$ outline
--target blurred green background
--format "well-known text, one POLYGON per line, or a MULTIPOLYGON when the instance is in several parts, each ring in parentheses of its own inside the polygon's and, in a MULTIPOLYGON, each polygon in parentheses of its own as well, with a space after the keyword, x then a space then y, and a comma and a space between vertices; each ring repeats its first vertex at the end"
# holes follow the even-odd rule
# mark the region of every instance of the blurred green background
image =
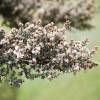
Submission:
MULTIPOLYGON (((64 75, 60 75, 57 79, 52 80, 54 81, 49 81, 45 79, 45 80, 40 79, 36 79, 32 81, 28 80, 19 88, 17 88, 6 85, 6 83, 2 85, 0 85, 0 100, 100 100, 100 64, 99 66, 90 70, 86 71, 81 71, 74 76, 71 72, 71 74, 64 75)), ((91 30, 81 31, 75 30, 77 29, 72 29, 72 31, 70 32, 66 32, 66 38, 69 42, 70 39, 79 40, 83 40, 88 37, 90 40, 89 46, 90 48, 94 46, 98 46, 99 48, 93 59, 99 63, 100 61, 100 6, 100 0, 96 0, 96 6, 97 8, 95 16, 91 22, 91 23, 96 27, 91 30)), ((5 26, 1 26, 4 27, 7 31, 10 29, 5 26)), ((0 23, 1 23, 3 19, 0 16, 0 23)))

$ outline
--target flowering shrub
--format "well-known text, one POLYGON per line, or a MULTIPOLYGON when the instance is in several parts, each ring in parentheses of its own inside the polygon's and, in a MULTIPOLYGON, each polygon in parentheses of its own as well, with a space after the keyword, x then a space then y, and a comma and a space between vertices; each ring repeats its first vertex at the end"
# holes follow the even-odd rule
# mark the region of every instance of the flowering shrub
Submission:
POLYGON ((52 21, 56 23, 63 22, 66 20, 70 20, 71 22, 71 26, 72 26, 79 29, 83 29, 88 28, 88 29, 92 27, 92 26, 89 22, 89 20, 93 17, 95 9, 94 4, 94 0, 76 0, 78 1, 73 0, 67 1, 67 2, 63 0, 59 0, 57 1, 53 1, 47 2, 47 4, 44 3, 44 4, 40 9, 36 11, 36 17, 41 19, 44 25, 52 21))
POLYGON ((92 26, 89 22, 89 20, 93 17, 94 13, 94 0, 77 0, 79 1, 72 0, 68 1, 64 0, 1 0, 0 7, 0 12, 3 16, 5 18, 5 22, 8 21, 9 21, 11 26, 17 26, 19 22, 26 23, 27 21, 31 21, 39 18, 40 19, 42 20, 42 24, 45 25, 49 23, 50 22, 55 22, 57 24, 63 22, 67 21, 65 20, 70 20, 71 22, 71 26, 72 26, 79 29, 88 29, 92 27, 92 26))
POLYGON ((66 42, 66 41, 64 38, 64 36, 65 30, 69 28, 69 22, 67 21, 64 26, 65 27, 59 28, 53 24, 55 23, 50 23, 44 26, 45 27, 42 26, 40 21, 32 23, 27 23, 24 25, 20 23, 18 29, 16 28, 12 28, 12 29, 9 33, 5 33, 5 31, 1 30, 0 31, 0 78, 1 82, 5 81, 5 80, 9 82, 9 84, 19 86, 24 81, 24 77, 26 77, 28 79, 32 79, 37 78, 39 77, 43 79, 46 78, 51 80, 52 79, 56 77, 61 73, 63 72, 64 73, 73 72, 75 73, 81 69, 87 70, 85 69, 91 68, 97 65, 96 63, 91 60, 92 56, 94 53, 96 49, 96 48, 89 50, 85 45, 87 44, 88 40, 87 38, 86 40, 81 42, 79 41, 75 41, 71 40, 70 42, 66 42))
POLYGON ((29 21, 33 19, 33 16, 32 15, 34 10, 32 9, 35 9, 39 7, 40 5, 40 0, 0 0, 0 10, 1 16, 2 14, 5 19, 4 20, 4 24, 8 22, 9 20, 11 28, 13 26, 17 26, 19 22, 23 22, 24 23, 29 21))

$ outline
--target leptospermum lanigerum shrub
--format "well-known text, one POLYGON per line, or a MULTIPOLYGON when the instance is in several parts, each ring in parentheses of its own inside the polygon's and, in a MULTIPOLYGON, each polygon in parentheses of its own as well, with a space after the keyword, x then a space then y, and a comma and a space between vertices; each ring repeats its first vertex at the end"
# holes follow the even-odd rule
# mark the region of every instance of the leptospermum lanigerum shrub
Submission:
POLYGON ((0 13, 3 17, 4 18, 4 22, 2 23, 7 24, 9 21, 11 28, 13 26, 17 26, 19 22, 23 22, 24 23, 32 20, 33 18, 32 14, 33 16, 33 11, 39 7, 40 7, 41 3, 41 0, 0 0, 0 13))
POLYGON ((72 0, 67 1, 65 0, 0 0, 0 13, 3 17, 4 19, 4 23, 10 22, 10 26, 17 26, 19 22, 20 22, 24 23, 28 21, 31 22, 33 20, 40 19, 42 20, 42 24, 45 25, 52 21, 56 23, 57 24, 65 22, 66 20, 70 20, 71 22, 71 26, 75 28, 82 29, 88 29, 93 27, 89 21, 93 18, 95 10, 94 1, 95 0, 76 0, 78 1, 72 0))
POLYGON ((0 78, 1 82, 5 81, 5 80, 9 82, 9 84, 17 86, 20 86, 23 81, 24 83, 24 77, 28 78, 26 79, 31 79, 40 78, 44 79, 46 78, 51 80, 51 79, 55 78, 61 73, 66 73, 73 72, 75 73, 82 69, 87 70, 85 69, 89 69, 95 66, 97 66, 97 64, 91 60, 92 56, 94 53, 96 49, 96 48, 89 50, 86 46, 88 39, 85 40, 81 42, 79 41, 74 41, 72 40, 68 42, 64 39, 64 35, 65 31, 69 28, 69 22, 67 21, 64 26, 65 27, 59 28, 53 24, 55 23, 50 23, 44 26, 45 27, 42 26, 40 21, 36 22, 30 23, 27 23, 24 25, 20 23, 18 29, 16 28, 12 28, 10 32, 8 33, 1 29, 0 32, 0 78))
POLYGON ((67 1, 65 0, 52 0, 46 3, 43 3, 43 6, 40 7, 40 9, 38 9, 35 13, 36 18, 40 18, 42 21, 43 25, 44 25, 52 21, 56 23, 56 24, 60 22, 60 23, 65 21, 66 20, 70 20, 71 22, 71 26, 79 29, 89 29, 93 27, 90 23, 89 21, 93 18, 95 10, 95 4, 94 0, 76 0, 78 1, 72 0, 67 1))

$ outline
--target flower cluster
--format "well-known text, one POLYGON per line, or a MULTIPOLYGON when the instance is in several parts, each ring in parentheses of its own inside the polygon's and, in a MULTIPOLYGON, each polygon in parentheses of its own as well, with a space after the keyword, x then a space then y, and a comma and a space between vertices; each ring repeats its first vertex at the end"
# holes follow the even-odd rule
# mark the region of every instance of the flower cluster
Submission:
POLYGON ((70 20, 71 22, 71 26, 72 26, 79 29, 83 29, 87 28, 88 29, 92 27, 92 26, 89 22, 89 20, 93 17, 95 9, 94 4, 94 0, 79 0, 75 1, 71 0, 67 2, 63 0, 60 0, 56 1, 52 1, 46 3, 48 4, 44 4, 36 13, 36 17, 41 19, 43 23, 43 25, 48 23, 52 21, 56 23, 63 22, 66 20, 70 20))
POLYGON ((55 22, 57 24, 63 22, 67 21, 65 20, 70 20, 71 22, 71 26, 72 26, 79 29, 88 29, 92 27, 92 26, 89 22, 89 20, 93 17, 94 13, 94 0, 80 0, 76 1, 72 0, 68 1, 64 0, 9 0, 1 0, 0 7, 0 12, 3 16, 5 18, 5 22, 4 23, 7 21, 9 21, 11 26, 17 26, 19 22, 20 22, 24 23, 29 22, 33 20, 40 19, 42 20, 42 24, 45 25, 49 23, 50 22, 55 22))
POLYGON ((29 21, 33 19, 33 16, 32 15, 35 9, 39 7, 40 7, 41 3, 41 0, 0 0, 0 13, 4 18, 4 22, 2 23, 7 24, 8 24, 9 21, 11 23, 9 23, 12 28, 12 26, 17 26, 19 22, 23 22, 24 23, 29 21))
POLYGON ((26 77, 28 79, 32 79, 37 78, 39 77, 43 79, 46 78, 51 80, 52 79, 56 77, 61 73, 63 72, 64 73, 73 72, 75 73, 81 69, 86 69, 91 68, 97 65, 96 63, 91 60, 92 56, 94 53, 96 49, 96 48, 89 50, 85 45, 87 44, 88 40, 87 38, 84 42, 76 41, 76 42, 72 40, 70 42, 66 42, 64 38, 64 33, 66 29, 69 26, 67 22, 65 23, 64 27, 60 28, 56 27, 53 22, 46 25, 44 27, 42 26, 40 21, 36 21, 38 22, 31 23, 27 23, 24 25, 20 23, 18 29, 14 28, 8 33, 6 33, 2 30, 0 30, 0 77, 1 82, 5 81, 5 80, 9 82, 9 84, 19 86, 24 81, 24 77, 26 77))

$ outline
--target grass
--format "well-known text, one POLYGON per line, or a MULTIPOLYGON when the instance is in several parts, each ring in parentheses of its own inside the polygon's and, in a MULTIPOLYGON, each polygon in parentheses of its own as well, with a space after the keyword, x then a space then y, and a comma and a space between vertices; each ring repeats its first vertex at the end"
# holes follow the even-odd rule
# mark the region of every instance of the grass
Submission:
POLYGON ((76 76, 71 75, 73 74, 66 75, 68 76, 64 75, 63 75, 56 79, 51 82, 50 82, 46 80, 42 80, 38 79, 34 81, 28 81, 21 87, 19 91, 18 100, 57 100, 55 99, 60 100, 68 100, 66 99, 71 100, 100 100, 100 94, 99 96, 100 88, 100 80, 99 75, 100 77, 100 72, 99 68, 96 68, 91 70, 86 73, 82 72, 84 71, 79 72, 76 76))

